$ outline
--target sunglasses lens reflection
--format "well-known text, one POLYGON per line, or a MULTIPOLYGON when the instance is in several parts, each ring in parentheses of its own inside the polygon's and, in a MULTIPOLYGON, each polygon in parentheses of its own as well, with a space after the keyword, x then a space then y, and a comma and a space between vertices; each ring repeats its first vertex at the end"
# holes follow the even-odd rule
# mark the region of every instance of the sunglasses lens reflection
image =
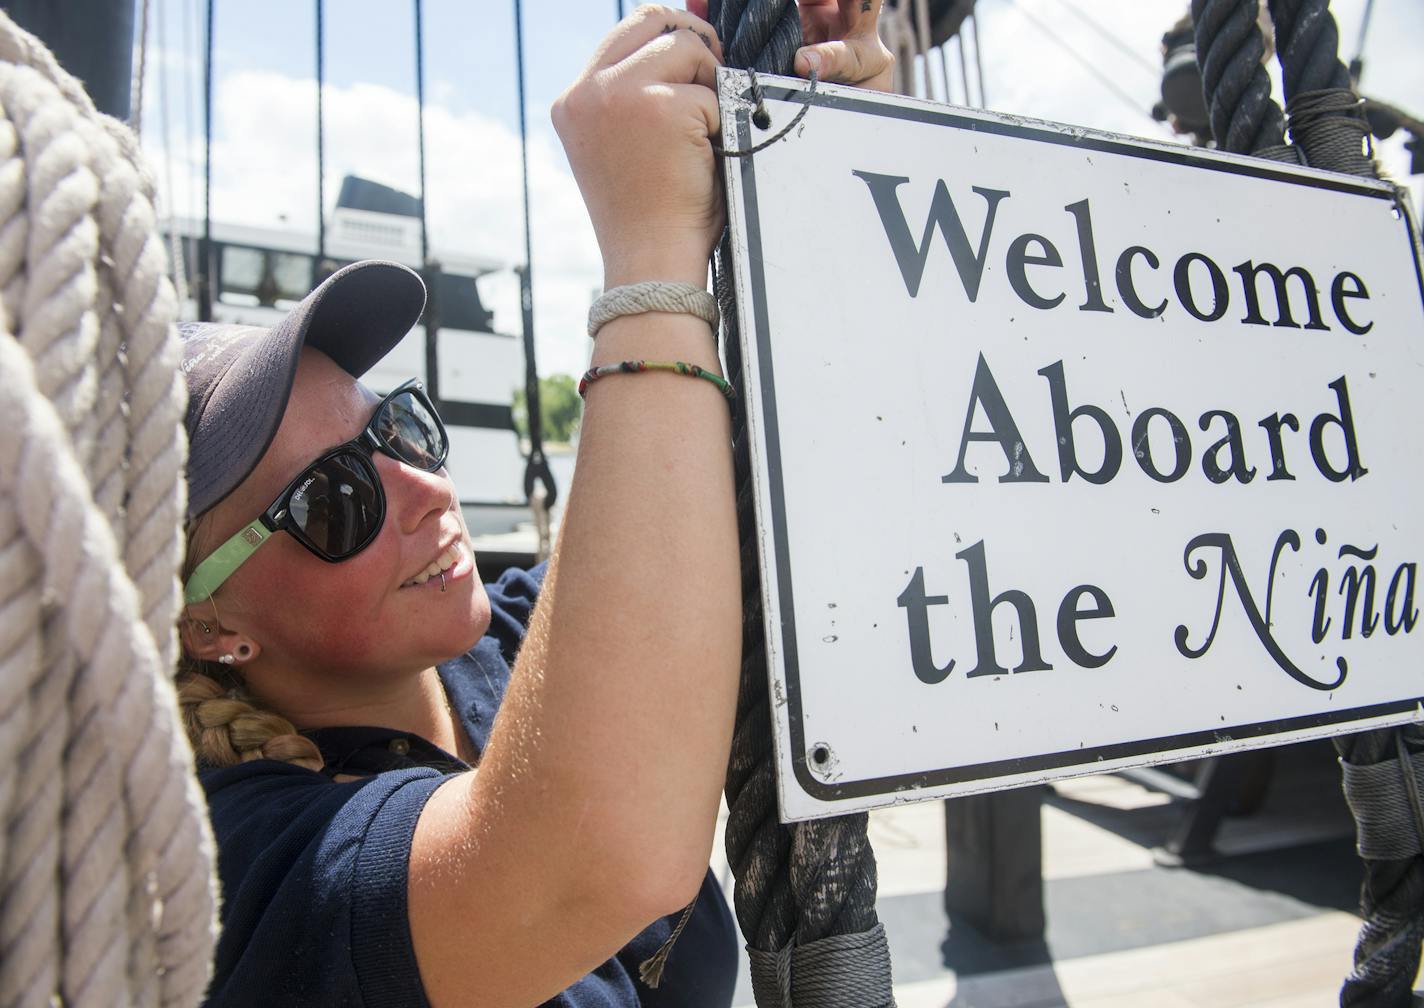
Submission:
POLYGON ((359 550, 379 527, 381 519, 380 495, 375 482, 375 475, 364 456, 355 451, 344 451, 322 461, 308 470, 303 481, 289 498, 290 515, 299 530, 317 548, 333 558, 339 558, 359 550))
POLYGON ((442 461, 446 450, 445 438, 438 422, 419 397, 410 391, 396 396, 387 403, 378 424, 378 434, 400 459, 413 467, 428 471, 438 468, 442 461))

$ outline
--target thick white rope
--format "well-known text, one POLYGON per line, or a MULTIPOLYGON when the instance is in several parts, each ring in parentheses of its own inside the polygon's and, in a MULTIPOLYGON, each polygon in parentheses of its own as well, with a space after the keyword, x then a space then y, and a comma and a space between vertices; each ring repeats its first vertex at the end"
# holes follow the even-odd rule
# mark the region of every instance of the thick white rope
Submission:
POLYGON ((0 17, 0 1006, 71 1004, 195 1006, 204 994, 216 932, 212 841, 172 688, 184 502, 181 355, 173 328, 176 305, 155 223, 152 187, 131 133, 98 112, 38 41, 0 17))

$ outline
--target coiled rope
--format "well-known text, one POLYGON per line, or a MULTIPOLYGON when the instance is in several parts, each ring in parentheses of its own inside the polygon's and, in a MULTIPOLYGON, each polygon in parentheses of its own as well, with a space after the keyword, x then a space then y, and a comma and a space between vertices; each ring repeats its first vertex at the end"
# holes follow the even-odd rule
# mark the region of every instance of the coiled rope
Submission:
MULTIPOLYGON (((1280 148, 1280 110, 1260 84, 1262 47, 1255 24, 1259 0, 1193 0, 1197 49, 1214 133, 1222 149, 1294 161, 1315 167, 1369 177, 1379 175, 1367 147, 1368 126, 1347 69, 1338 58, 1338 31, 1327 0, 1270 0, 1292 145, 1280 148)), ((1334 740, 1342 764, 1344 792, 1357 824, 1357 848, 1366 866, 1360 906, 1365 919, 1357 943, 1354 968, 1341 989, 1340 1004, 1349 1008, 1405 1008, 1415 1002, 1412 986, 1419 969, 1424 932, 1424 801, 1415 764, 1424 750, 1424 731, 1413 725, 1339 737, 1334 740)))
POLYGON ((212 877, 213 847, 169 677, 175 665, 185 446, 180 431, 184 399, 173 323, 176 305, 155 223, 153 189, 130 133, 96 109, 42 45, 0 13, 0 772, 0 1005, 196 1005, 206 986, 216 931, 212 877))
MULTIPOLYGON (((743 589, 743 659, 736 725, 726 784, 729 818, 726 829, 726 852, 735 877, 734 909, 750 955, 754 995, 760 1008, 887 1008, 894 1005, 887 942, 875 910, 877 875, 874 855, 866 836, 866 813, 785 825, 779 823, 771 741, 771 722, 744 396, 733 401, 733 430, 743 589)), ((727 65, 767 73, 788 73, 801 39, 799 12, 793 0, 713 0, 709 17, 723 42, 727 65)), ((715 290, 722 316, 729 373, 740 377, 742 368, 731 267, 730 237, 725 235, 714 260, 715 290)))

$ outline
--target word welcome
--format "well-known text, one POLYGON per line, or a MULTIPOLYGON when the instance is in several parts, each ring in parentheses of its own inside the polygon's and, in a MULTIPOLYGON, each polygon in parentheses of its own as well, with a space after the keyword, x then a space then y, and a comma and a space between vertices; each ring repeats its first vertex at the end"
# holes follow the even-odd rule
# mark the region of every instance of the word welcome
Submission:
MULTIPOLYGON (((974 248, 945 181, 937 180, 920 241, 915 242, 897 192, 911 178, 853 170, 868 188, 909 296, 918 297, 936 232, 943 236, 968 301, 978 300, 995 223, 1001 204, 1012 196, 1010 191, 977 186, 971 188, 986 204, 985 221, 974 248)), ((1172 266, 1168 297, 1163 278, 1155 275, 1164 264, 1156 252, 1141 244, 1124 248, 1116 258, 1114 276, 1119 300, 1137 317, 1154 320, 1166 313, 1173 298, 1185 313, 1200 322, 1217 322, 1225 317, 1233 304, 1231 285, 1222 267, 1203 251, 1185 251, 1172 266), (1198 289, 1203 282, 1209 287, 1209 299, 1198 289)), ((1277 264, 1247 260, 1233 266, 1244 312, 1240 324, 1328 331, 1315 278, 1301 265, 1281 269, 1277 264), (1271 282, 1267 292, 1274 304, 1264 305, 1260 289, 1262 276, 1271 282), (1295 280, 1296 299, 1292 301, 1289 280, 1295 280), (1268 322, 1265 309, 1272 308, 1275 320, 1268 322), (1300 311, 1306 322, 1296 321, 1300 311)), ((1015 295, 1026 305, 1039 310, 1053 310, 1065 302, 1068 293, 1059 279, 1045 276, 1043 271, 1063 269, 1065 263, 1057 245, 1044 234, 1025 232, 1011 239, 1004 258, 1005 274, 1015 295), (1030 279, 1030 266, 1036 270, 1037 279, 1030 279)), ((1071 218, 1079 254, 1083 296, 1079 311, 1112 313, 1116 310, 1105 301, 1089 200, 1085 198, 1062 208, 1071 218)), ((1336 322, 1350 333, 1364 336, 1375 324, 1352 315, 1350 301, 1370 298, 1364 282, 1355 272, 1341 270, 1331 279, 1329 304, 1336 322)))

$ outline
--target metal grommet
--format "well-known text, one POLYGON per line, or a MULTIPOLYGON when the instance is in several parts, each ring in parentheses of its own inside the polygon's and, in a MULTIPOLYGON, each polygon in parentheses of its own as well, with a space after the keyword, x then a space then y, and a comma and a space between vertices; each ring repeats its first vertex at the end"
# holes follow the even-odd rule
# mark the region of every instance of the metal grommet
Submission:
POLYGON ((399 737, 391 740, 388 745, 389 750, 393 753, 400 756, 405 756, 409 754, 410 748, 410 743, 408 739, 403 737, 399 737))

